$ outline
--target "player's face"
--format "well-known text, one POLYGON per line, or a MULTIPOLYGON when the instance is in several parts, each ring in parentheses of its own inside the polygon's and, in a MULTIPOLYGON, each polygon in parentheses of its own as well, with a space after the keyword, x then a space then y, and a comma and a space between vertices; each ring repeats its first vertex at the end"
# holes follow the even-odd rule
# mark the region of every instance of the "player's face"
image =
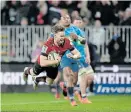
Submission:
POLYGON ((84 25, 82 20, 74 20, 73 24, 78 27, 80 28, 84 27, 82 26, 84 25))
POLYGON ((55 34, 55 39, 57 43, 59 46, 62 45, 63 45, 65 36, 64 35, 64 31, 60 32, 59 32, 55 34))
POLYGON ((62 25, 66 27, 70 25, 71 24, 71 20, 69 15, 65 15, 61 17, 61 23, 64 24, 62 25))

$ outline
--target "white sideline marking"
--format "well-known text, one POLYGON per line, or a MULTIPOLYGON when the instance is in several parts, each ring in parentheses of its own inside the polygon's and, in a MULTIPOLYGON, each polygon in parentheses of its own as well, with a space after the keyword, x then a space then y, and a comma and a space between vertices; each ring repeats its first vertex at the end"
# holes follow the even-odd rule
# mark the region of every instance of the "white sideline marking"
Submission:
MULTIPOLYGON (((44 104, 55 103, 66 102, 66 100, 62 100, 60 101, 48 101, 42 102, 44 101, 36 102, 28 102, 24 103, 26 102, 21 103, 17 103, 7 104, 2 104, 0 105, 6 106, 15 105, 19 105, 32 104, 44 104)), ((111 98, 107 100, 103 99, 93 99, 94 102, 101 101, 106 101, 104 102, 109 101, 114 101, 118 99, 116 98, 111 98)))
POLYGON ((44 101, 38 102, 29 102, 23 103, 25 102, 21 103, 17 103, 7 104, 0 104, 6 106, 15 105, 19 105, 32 104, 44 104, 42 103, 46 104, 51 103, 56 103, 65 102, 67 100, 64 100, 60 101, 52 101, 42 102, 44 101))

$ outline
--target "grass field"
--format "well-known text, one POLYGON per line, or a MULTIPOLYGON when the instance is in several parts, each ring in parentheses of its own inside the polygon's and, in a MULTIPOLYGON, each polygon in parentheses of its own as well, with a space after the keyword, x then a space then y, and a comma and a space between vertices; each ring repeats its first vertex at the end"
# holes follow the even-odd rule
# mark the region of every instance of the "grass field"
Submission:
POLYGON ((90 96, 89 99, 94 103, 90 104, 82 104, 78 102, 78 106, 72 107, 69 102, 68 100, 64 100, 63 97, 57 101, 51 93, 16 93, 12 94, 6 93, 7 94, 3 93, 1 95, 1 102, 2 112, 131 112, 131 95, 102 95, 90 96))

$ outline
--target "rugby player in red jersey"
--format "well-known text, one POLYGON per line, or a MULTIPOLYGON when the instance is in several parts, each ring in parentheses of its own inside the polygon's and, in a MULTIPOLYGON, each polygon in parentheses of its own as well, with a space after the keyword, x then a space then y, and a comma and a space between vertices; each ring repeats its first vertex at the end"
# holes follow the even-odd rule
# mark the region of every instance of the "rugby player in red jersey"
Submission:
MULTIPOLYGON (((38 58, 33 68, 25 67, 23 75, 25 82, 28 78, 29 73, 32 76, 36 76, 40 74, 41 72, 46 71, 47 74, 46 79, 46 83, 50 85, 56 77, 58 72, 58 66, 53 67, 52 65, 59 65, 61 58, 67 50, 70 50, 72 54, 73 54, 71 58, 78 59, 76 58, 80 58, 80 54, 78 50, 74 48, 69 39, 65 38, 64 35, 64 27, 60 25, 58 25, 58 24, 54 26, 53 29, 54 38, 47 39, 49 40, 45 42, 42 49, 41 54, 38 58), (60 55, 56 57, 55 60, 48 60, 48 56, 51 52, 55 52, 54 51, 58 54, 60 55)), ((74 100, 72 101, 74 105, 72 106, 76 106, 76 102, 74 100)), ((37 84, 39 82, 38 80, 37 84)))

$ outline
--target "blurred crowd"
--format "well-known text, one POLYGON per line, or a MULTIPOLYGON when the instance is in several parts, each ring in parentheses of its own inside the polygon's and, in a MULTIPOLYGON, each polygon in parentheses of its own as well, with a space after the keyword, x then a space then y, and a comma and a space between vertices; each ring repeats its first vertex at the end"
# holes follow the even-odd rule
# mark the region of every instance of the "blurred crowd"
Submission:
MULTIPOLYGON (((125 33, 121 33, 121 35, 120 35, 113 33, 113 36, 108 45, 105 45, 105 29, 101 26, 112 25, 122 25, 120 26, 127 25, 127 26, 131 25, 131 1, 119 1, 115 0, 115 1, 108 0, 102 1, 104 0, 90 1, 75 1, 71 0, 65 1, 59 0, 39 1, 35 1, 21 0, 19 1, 13 0, 9 1, 2 1, 1 8, 1 21, 2 25, 53 25, 57 23, 60 19, 61 16, 67 13, 71 15, 70 16, 72 20, 72 24, 80 28, 82 28, 85 26, 93 25, 92 31, 90 35, 89 42, 89 47, 91 54, 92 60, 94 60, 94 63, 99 62, 104 56, 102 55, 105 51, 102 50, 103 47, 106 47, 110 56, 110 62, 115 63, 123 63, 126 55, 126 47, 125 42, 122 41, 122 35, 124 35, 126 39, 127 33, 131 36, 130 30, 125 30, 125 33), (82 18, 83 25, 82 27, 80 23, 82 19, 78 20, 74 21, 74 20, 79 17, 82 18)), ((35 43, 37 44, 33 49, 33 51, 31 56, 31 62, 35 62, 35 61, 41 50, 43 42, 40 40, 40 41, 35 43)), ((23 32, 25 33, 20 34, 19 38, 22 39, 27 37, 27 32, 23 32)), ((25 46, 27 46, 26 42, 24 42, 25 46)))
POLYGON ((35 1, 21 0, 19 1, 13 0, 9 1, 2 1, 1 4, 1 21, 2 25, 52 25, 58 22, 60 18, 63 14, 68 12, 70 15, 72 19, 77 17, 80 16, 82 17, 86 25, 90 25, 94 24, 94 20, 100 20, 102 25, 131 25, 131 2, 129 1, 120 1, 116 0, 114 1, 108 0, 102 1, 104 0, 90 1, 76 1, 70 0, 66 1, 58 0, 39 1, 35 1))

